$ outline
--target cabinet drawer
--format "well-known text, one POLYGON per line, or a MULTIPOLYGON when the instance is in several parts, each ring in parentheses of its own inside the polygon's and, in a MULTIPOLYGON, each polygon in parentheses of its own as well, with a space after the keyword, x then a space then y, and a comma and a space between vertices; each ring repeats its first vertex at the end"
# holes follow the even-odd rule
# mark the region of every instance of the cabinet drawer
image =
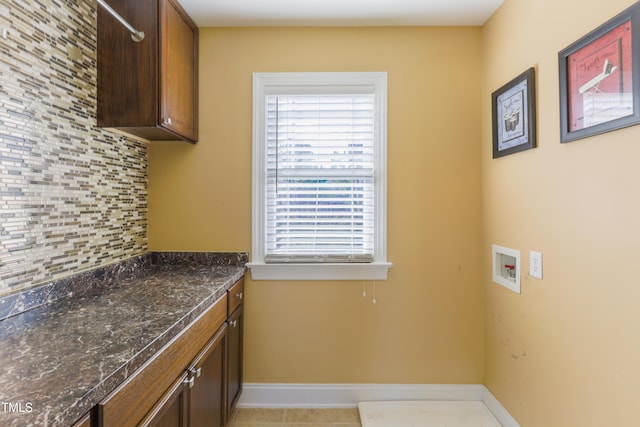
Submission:
POLYGON ((242 278, 231 287, 228 292, 229 296, 228 301, 228 315, 232 314, 238 306, 242 304, 244 299, 244 278, 242 278))
POLYGON ((178 335, 167 344, 128 379, 98 405, 99 426, 136 426, 169 388, 192 360, 223 324, 227 316, 227 295, 223 295, 218 301, 203 313, 178 335))

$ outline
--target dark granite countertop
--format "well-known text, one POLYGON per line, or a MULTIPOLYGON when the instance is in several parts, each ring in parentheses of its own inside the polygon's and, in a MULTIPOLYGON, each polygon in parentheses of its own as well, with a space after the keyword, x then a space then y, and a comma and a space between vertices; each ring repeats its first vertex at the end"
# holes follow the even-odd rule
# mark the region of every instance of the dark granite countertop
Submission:
MULTIPOLYGON (((85 287, 77 282, 56 284, 67 297, 52 298, 52 289, 48 289, 47 303, 0 321, 0 426, 68 426, 72 424, 112 391, 202 312, 220 298, 229 287, 245 274, 246 253, 221 260, 201 255, 147 254, 115 274, 110 269, 92 272, 84 276, 85 287), (73 292, 68 289, 84 289, 73 292)), ((3 302, 24 308, 25 296, 3 302)))

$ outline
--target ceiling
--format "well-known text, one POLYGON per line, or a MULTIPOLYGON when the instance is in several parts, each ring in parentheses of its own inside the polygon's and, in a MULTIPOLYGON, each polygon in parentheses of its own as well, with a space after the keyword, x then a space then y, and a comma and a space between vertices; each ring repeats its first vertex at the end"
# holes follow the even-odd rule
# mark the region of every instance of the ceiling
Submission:
POLYGON ((180 0, 181 4, 199 27, 222 26, 421 26, 482 25, 504 1, 502 0, 180 0))

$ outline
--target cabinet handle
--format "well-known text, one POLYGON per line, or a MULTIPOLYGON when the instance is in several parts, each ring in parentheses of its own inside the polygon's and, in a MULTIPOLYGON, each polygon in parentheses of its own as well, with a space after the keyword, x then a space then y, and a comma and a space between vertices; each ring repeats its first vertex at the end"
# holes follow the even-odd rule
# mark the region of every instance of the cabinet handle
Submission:
POLYGON ((234 328, 237 327, 237 325, 238 321, 236 320, 232 320, 234 321, 230 321, 231 328, 232 327, 234 328))
POLYGON ((188 371, 191 375, 193 377, 198 378, 200 377, 202 372, 202 368, 200 367, 196 368, 192 368, 188 369, 188 371))
POLYGON ((165 124, 170 125, 172 125, 172 121, 171 117, 167 117, 165 120, 165 124))
POLYGON ((236 293, 236 297, 241 300, 243 299, 243 294, 241 291, 240 293, 236 293))
POLYGON ((184 380, 184 384, 187 384, 190 389, 193 387, 194 383, 194 378, 195 377, 191 376, 190 377, 184 380))

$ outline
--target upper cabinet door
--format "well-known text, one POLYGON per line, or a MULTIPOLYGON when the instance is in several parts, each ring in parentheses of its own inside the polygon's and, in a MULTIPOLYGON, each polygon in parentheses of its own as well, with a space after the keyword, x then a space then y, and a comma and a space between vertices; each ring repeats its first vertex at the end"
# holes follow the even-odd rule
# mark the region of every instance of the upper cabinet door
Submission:
POLYGON ((110 5, 126 20, 139 30, 144 31, 146 37, 140 42, 134 42, 128 30, 102 8, 98 8, 97 55, 98 86, 97 91, 97 123, 99 127, 112 128, 149 140, 183 140, 196 143, 198 136, 197 118, 198 62, 198 30, 195 24, 176 0, 109 0, 110 5))
POLYGON ((161 104, 159 122, 161 126, 186 138, 195 142, 198 137, 197 117, 198 47, 198 30, 196 26, 178 3, 173 0, 160 0, 160 83, 159 87, 161 104))
MULTIPOLYGON (((109 0, 109 5, 135 28, 146 33, 143 42, 134 42, 131 37, 131 33, 112 16, 101 7, 97 7, 97 126, 102 127, 124 129, 153 128, 157 127, 158 105, 158 36, 158 0, 109 0)), ((138 135, 147 138, 146 134, 138 135)))

